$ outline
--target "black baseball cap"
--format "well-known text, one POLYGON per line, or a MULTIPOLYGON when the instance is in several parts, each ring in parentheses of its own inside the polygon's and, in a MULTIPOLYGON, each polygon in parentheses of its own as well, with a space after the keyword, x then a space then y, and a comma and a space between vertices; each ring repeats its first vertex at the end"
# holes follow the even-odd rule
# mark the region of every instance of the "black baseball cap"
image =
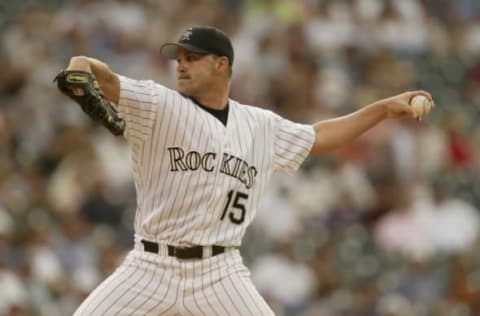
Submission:
POLYGON ((208 26, 197 26, 195 27, 191 27, 185 30, 180 37, 177 43, 166 43, 160 47, 161 54, 170 59, 176 59, 178 54, 178 49, 182 48, 189 51, 206 54, 213 54, 219 56, 226 56, 229 60, 229 64, 232 65, 234 57, 233 46, 228 36, 222 31, 214 27, 208 26))

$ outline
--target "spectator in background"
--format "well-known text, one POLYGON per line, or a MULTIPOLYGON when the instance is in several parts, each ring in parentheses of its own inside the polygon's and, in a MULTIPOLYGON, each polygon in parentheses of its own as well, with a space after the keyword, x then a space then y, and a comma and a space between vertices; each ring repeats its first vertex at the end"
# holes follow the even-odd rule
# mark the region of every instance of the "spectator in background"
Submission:
POLYGON ((279 306, 277 313, 289 315, 297 313, 302 310, 307 306, 308 302, 313 296, 316 283, 313 272, 311 268, 295 260, 292 255, 293 249, 293 245, 287 241, 279 245, 273 252, 260 257, 255 262, 251 269, 252 274, 252 278, 258 289, 267 299, 273 303, 273 307, 279 306))
POLYGON ((433 199, 431 204, 425 204, 420 211, 423 212, 425 220, 423 224, 423 228, 434 246, 437 253, 444 254, 461 254, 472 249, 474 243, 478 240, 480 228, 480 211, 468 202, 452 196, 452 192, 454 188, 447 180, 440 177, 432 184, 433 194, 433 199))
POLYGON ((410 260, 423 262, 433 255, 435 247, 428 235, 426 228, 421 221, 418 213, 415 207, 415 202, 412 188, 397 188, 393 209, 391 210, 378 221, 375 227, 375 238, 378 245, 387 251, 391 251, 399 253, 410 260))
POLYGON ((399 192, 396 207, 381 219, 376 226, 376 239, 380 246, 387 250, 398 251, 411 259, 423 261, 433 256, 441 254, 460 254, 471 249, 479 235, 480 225, 480 212, 472 205, 458 198, 451 198, 452 184, 448 180, 439 178, 432 186, 432 200, 420 202, 415 199, 411 188, 399 192))

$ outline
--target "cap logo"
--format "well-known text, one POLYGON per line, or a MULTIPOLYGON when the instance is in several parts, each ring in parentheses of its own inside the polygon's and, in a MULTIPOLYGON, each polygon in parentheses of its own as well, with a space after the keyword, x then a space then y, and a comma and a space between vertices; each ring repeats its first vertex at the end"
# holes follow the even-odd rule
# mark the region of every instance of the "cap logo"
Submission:
POLYGON ((190 39, 192 35, 192 29, 190 28, 186 30, 181 36, 179 41, 186 41, 190 40, 190 39))

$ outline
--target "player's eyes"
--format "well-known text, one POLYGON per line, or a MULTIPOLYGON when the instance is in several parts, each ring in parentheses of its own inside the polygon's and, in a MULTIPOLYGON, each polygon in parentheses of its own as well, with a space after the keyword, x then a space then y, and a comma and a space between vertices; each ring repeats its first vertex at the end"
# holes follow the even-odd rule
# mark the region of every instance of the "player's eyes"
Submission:
POLYGON ((194 61, 199 60, 202 56, 203 55, 195 54, 189 54, 191 55, 187 55, 187 60, 190 61, 194 61))
MULTIPOLYGON (((203 54, 189 53, 190 54, 185 54, 183 57, 184 60, 188 62, 193 62, 199 60, 204 56, 203 54)), ((179 61, 183 58, 179 57, 177 58, 177 62, 181 62, 179 61)))

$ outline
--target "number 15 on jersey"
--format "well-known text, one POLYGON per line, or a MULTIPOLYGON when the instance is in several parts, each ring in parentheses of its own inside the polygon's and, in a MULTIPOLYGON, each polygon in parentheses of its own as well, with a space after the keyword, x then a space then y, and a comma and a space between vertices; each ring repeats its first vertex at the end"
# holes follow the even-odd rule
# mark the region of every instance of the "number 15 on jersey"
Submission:
POLYGON ((245 202, 248 198, 248 194, 232 190, 230 190, 227 195, 227 201, 222 214, 221 219, 223 221, 228 212, 228 217, 232 223, 239 225, 245 220, 246 209, 245 206, 245 202))

